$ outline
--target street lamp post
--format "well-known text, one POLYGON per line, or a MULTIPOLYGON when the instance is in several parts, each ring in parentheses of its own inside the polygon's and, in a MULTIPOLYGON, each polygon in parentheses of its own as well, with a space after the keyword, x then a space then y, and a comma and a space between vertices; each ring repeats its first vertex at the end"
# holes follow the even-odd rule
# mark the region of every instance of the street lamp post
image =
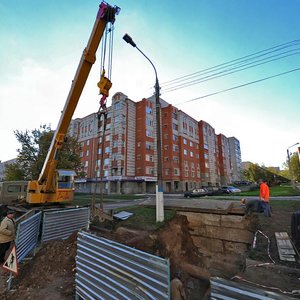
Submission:
POLYGON ((288 164, 289 170, 291 177, 291 183, 293 187, 295 187, 294 176, 291 166, 290 156, 289 149, 297 145, 299 145, 299 142, 296 143, 291 146, 287 148, 287 152, 288 164))
POLYGON ((136 44, 128 34, 125 34, 123 37, 124 40, 139 51, 151 64, 155 72, 155 79, 156 77, 155 86, 155 92, 156 114, 156 121, 157 129, 156 133, 157 137, 157 174, 156 197, 156 222, 160 222, 164 221, 164 210, 163 191, 162 168, 162 158, 161 135, 161 107, 159 98, 160 94, 160 89, 156 69, 154 65, 150 59, 146 56, 144 52, 139 49, 136 44))

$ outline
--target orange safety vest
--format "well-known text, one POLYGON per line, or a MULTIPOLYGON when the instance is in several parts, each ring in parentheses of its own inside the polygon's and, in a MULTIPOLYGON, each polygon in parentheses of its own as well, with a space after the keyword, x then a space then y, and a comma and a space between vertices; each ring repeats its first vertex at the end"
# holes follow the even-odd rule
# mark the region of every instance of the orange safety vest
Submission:
POLYGON ((263 182, 262 184, 261 182, 260 189, 260 198, 262 198, 265 202, 269 202, 270 197, 270 193, 269 188, 267 184, 263 182))

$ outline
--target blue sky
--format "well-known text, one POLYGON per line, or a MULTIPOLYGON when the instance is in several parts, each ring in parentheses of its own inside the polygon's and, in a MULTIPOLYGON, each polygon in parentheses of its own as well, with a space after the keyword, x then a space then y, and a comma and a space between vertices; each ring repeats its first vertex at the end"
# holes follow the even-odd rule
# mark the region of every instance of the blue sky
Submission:
MULTIPOLYGON (((115 28, 111 95, 120 90, 135 102, 152 95, 155 80, 153 69, 141 54, 121 39, 127 32, 155 64, 161 85, 167 81, 227 62, 281 44, 300 39, 299 1, 251 0, 218 0, 178 1, 116 0, 108 3, 121 7, 121 13, 116 17, 115 28)), ((25 1, 0 1, 0 133, 1 139, 0 160, 4 161, 15 157, 18 146, 13 131, 38 128, 40 124, 51 124, 52 128, 56 127, 82 53, 90 35, 97 11, 99 1, 25 1)), ((250 69, 161 95, 163 99, 189 114, 196 120, 205 120, 213 126, 217 132, 229 137, 234 136, 240 140, 243 161, 250 161, 269 166, 281 166, 286 158, 286 148, 300 141, 299 119, 300 107, 300 70, 291 73, 210 97, 190 102, 188 100, 281 73, 300 67, 300 55, 297 51, 300 47, 296 45, 285 50, 293 50, 295 55, 250 69)), ((98 110, 99 99, 97 85, 100 71, 100 63, 98 59, 93 68, 73 117, 83 117, 98 110)), ((290 151, 297 151, 295 146, 290 151)))

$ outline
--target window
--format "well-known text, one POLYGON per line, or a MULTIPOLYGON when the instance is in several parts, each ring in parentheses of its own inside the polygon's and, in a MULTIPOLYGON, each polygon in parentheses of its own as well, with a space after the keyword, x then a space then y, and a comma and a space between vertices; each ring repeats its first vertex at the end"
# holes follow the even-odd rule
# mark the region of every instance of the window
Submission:
POLYGON ((173 134, 173 141, 177 141, 178 140, 178 136, 173 134))
POLYGON ((165 169, 165 175, 169 175, 169 169, 165 169))
POLYGON ((169 158, 168 157, 164 157, 164 161, 169 161, 169 158))
POLYGON ((21 188, 23 188, 19 185, 9 185, 7 188, 7 192, 10 193, 21 192, 21 188))
POLYGON ((149 142, 146 141, 146 149, 148 150, 152 150, 153 148, 153 143, 149 142))
POLYGON ((190 156, 193 157, 194 157, 194 155, 193 151, 190 151, 190 156))
POLYGON ((208 150, 208 146, 205 142, 204 147, 204 149, 208 150))
POLYGON ((85 161, 84 167, 88 167, 88 161, 85 161))
POLYGON ((89 150, 86 151, 86 156, 89 156, 89 150))
POLYGON ((102 141, 102 137, 99 137, 99 143, 103 142, 102 141))
POLYGON ((100 148, 98 148, 97 154, 101 154, 102 153, 102 149, 100 148))
POLYGON ((179 168, 174 168, 174 175, 179 176, 180 175, 180 171, 179 168))
POLYGON ((91 141, 87 140, 86 145, 89 146, 90 142, 91 141))
POLYGON ((148 154, 146 154, 146 161, 151 161, 152 163, 153 159, 153 156, 148 154))
POLYGON ((187 141, 184 137, 183 142, 186 146, 187 142, 187 141))
POLYGON ((146 107, 146 114, 152 114, 152 108, 151 108, 147 106, 146 107))
POLYGON ((174 145, 173 143, 173 150, 174 152, 178 152, 179 150, 179 149, 178 145, 174 145))
POLYGON ((153 136, 152 131, 148 130, 146 130, 146 136, 148 137, 152 137, 153 136))
POLYGON ((121 106, 120 102, 115 102, 114 106, 114 110, 118 110, 122 107, 121 106))
POLYGON ((178 125, 174 123, 172 125, 173 130, 177 130, 176 131, 178 130, 178 125))
POLYGON ((82 158, 84 155, 83 151, 80 152, 80 157, 82 158))
POLYGON ((153 126, 153 120, 148 118, 146 118, 146 125, 149 126, 153 126))
POLYGON ((105 160, 104 158, 104 165, 109 165, 110 161, 110 158, 106 158, 105 160))
POLYGON ((109 147, 105 147, 105 152, 106 154, 110 153, 110 147, 108 146, 109 147))
POLYGON ((110 135, 106 135, 105 137, 105 141, 110 141, 110 135))
POLYGON ((206 153, 204 153, 204 158, 207 159, 208 159, 208 154, 206 153))
POLYGON ((193 147, 193 143, 194 142, 190 141, 190 147, 193 147))
POLYGON ((186 154, 187 156, 187 150, 185 148, 183 152, 185 156, 186 154))
POLYGON ((154 168, 152 167, 146 167, 146 174, 150 175, 154 175, 154 168))

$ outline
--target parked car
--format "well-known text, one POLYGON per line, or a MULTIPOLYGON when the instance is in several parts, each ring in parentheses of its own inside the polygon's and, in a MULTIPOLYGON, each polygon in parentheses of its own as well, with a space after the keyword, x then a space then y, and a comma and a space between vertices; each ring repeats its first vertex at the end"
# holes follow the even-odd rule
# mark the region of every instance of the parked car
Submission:
POLYGON ((232 193, 237 193, 241 192, 241 190, 233 186, 225 186, 220 189, 224 192, 223 193, 231 194, 232 193))
POLYGON ((206 196, 210 193, 209 192, 207 189, 203 188, 198 188, 200 189, 194 189, 190 191, 186 191, 184 194, 185 199, 186 198, 195 197, 201 197, 206 196))

